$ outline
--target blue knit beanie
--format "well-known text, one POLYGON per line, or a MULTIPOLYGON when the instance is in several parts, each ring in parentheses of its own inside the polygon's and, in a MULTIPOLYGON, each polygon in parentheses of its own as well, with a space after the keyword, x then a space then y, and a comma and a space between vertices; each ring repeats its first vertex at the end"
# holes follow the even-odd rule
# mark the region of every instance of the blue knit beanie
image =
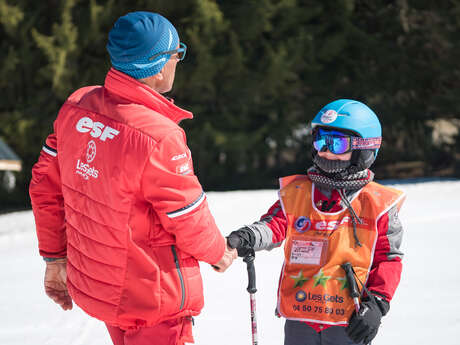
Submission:
POLYGON ((155 59, 150 61, 149 58, 158 53, 176 49, 179 43, 179 39, 178 34, 174 26, 164 17, 156 13, 138 11, 129 13, 119 18, 115 23, 109 34, 109 38, 107 48, 114 68, 134 78, 139 79, 148 77, 159 73, 171 56, 167 54, 157 56, 155 59))

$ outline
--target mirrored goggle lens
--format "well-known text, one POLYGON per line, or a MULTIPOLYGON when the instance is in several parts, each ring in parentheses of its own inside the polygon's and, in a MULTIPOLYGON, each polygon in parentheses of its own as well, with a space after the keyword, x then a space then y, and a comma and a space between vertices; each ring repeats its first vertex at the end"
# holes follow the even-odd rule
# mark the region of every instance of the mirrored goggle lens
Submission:
POLYGON ((342 154, 351 151, 351 147, 350 142, 351 142, 350 137, 338 137, 332 136, 334 137, 330 137, 329 136, 330 140, 328 147, 331 152, 335 154, 342 154))
POLYGON ((313 142, 314 148, 318 151, 322 151, 323 149, 326 145, 326 141, 324 137, 317 137, 313 142))
POLYGON ((317 151, 324 151, 326 147, 331 153, 338 154, 342 154, 351 151, 351 136, 344 136, 333 134, 327 133, 329 134, 318 132, 315 138, 313 143, 314 147, 317 151))

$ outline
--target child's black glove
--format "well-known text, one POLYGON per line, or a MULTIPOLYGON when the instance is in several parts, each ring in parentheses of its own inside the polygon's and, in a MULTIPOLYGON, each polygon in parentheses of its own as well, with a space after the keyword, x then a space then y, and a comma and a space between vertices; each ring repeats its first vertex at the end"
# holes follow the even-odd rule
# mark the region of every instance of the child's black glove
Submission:
POLYGON ((371 296, 362 302, 358 313, 354 312, 349 321, 346 331, 350 339, 357 343, 369 344, 376 335, 381 322, 381 318, 389 311, 389 302, 374 296, 371 296))
POLYGON ((243 257, 247 256, 253 249, 255 242, 255 237, 254 233, 251 229, 247 227, 243 227, 238 230, 231 232, 229 236, 227 237, 228 241, 228 245, 232 248, 237 248, 238 256, 243 257))

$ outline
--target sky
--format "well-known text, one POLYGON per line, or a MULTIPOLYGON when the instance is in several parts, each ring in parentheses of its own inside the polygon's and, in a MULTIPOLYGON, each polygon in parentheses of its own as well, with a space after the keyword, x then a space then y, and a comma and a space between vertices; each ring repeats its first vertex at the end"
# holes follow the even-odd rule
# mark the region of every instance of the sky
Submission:
MULTIPOLYGON (((436 343, 446 345, 459 345, 458 334, 460 330, 460 251, 457 245, 460 241, 460 180, 455 180, 393 181, 389 185, 404 191, 408 197, 399 215, 405 230, 402 247, 404 254, 402 279, 394 297, 388 315, 383 318, 381 327, 373 345, 431 345, 436 343)), ((38 253, 32 211, 21 211, 0 216, 0 345, 111 345, 105 326, 99 321, 91 318, 76 306, 70 311, 63 311, 44 294, 43 277, 45 265, 38 253)), ((194 335, 196 344, 208 344, 233 345, 251 344, 250 310, 246 265, 239 259, 224 273, 216 273, 207 263, 200 263, 204 284, 205 306, 201 314, 195 318, 194 335)), ((257 280, 256 307, 259 345, 283 344, 284 319, 277 318, 274 314, 276 303, 276 289, 283 258, 282 247, 268 252, 257 252, 255 262, 257 280)), ((254 191, 207 192, 210 208, 222 233, 226 235, 242 226, 257 220, 277 199, 277 190, 254 191)))

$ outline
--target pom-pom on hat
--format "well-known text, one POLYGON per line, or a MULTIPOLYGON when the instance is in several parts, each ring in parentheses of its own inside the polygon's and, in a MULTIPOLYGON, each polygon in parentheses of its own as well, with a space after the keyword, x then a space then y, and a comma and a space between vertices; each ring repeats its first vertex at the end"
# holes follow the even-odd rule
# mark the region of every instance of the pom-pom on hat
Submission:
POLYGON ((169 54, 159 55, 152 60, 148 59, 156 54, 176 49, 179 44, 179 39, 178 34, 174 26, 164 17, 156 13, 138 11, 129 13, 119 18, 115 23, 109 34, 109 38, 107 47, 111 60, 112 66, 116 69, 136 79, 145 78, 159 73, 163 67, 171 57, 169 54))

